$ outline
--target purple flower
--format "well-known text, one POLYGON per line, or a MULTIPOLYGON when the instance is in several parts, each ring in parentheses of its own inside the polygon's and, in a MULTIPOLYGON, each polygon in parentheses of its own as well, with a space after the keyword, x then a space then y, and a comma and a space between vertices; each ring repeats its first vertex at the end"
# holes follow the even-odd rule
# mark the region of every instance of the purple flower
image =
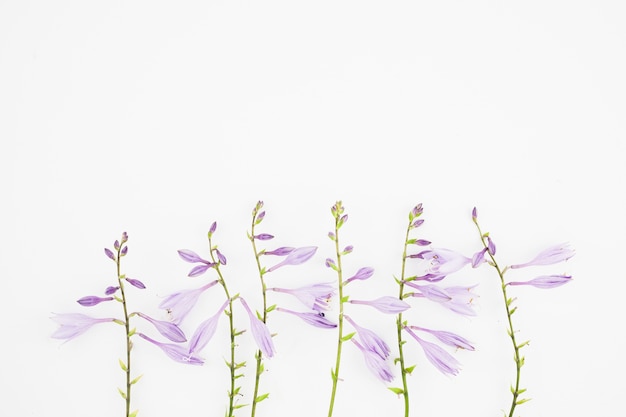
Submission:
POLYGON ((282 266, 287 265, 298 265, 303 263, 310 259, 315 253, 318 247, 311 246, 309 247, 304 247, 298 248, 290 252, 283 261, 269 268, 266 272, 271 272, 282 266))
POLYGON ((359 338, 363 344, 364 347, 374 352, 379 355, 382 359, 386 359, 390 353, 390 349, 386 342, 372 331, 368 329, 362 327, 356 324, 349 316, 345 315, 344 317, 354 328, 357 332, 359 338))
POLYGON ((107 295, 111 295, 115 293, 120 288, 117 286, 110 286, 105 289, 105 294, 107 295))
POLYGON ((188 353, 188 349, 181 345, 172 344, 159 342, 141 333, 137 333, 137 335, 150 342, 162 349, 164 353, 170 357, 173 360, 180 363, 194 365, 201 365, 205 362, 201 358, 195 357, 188 353))
POLYGON ((216 254, 220 263, 220 264, 225 265, 227 264, 227 260, 225 256, 217 249, 215 249, 216 254))
POLYGON ((357 280, 365 280, 369 278, 373 275, 374 271, 374 269, 370 267, 364 267, 359 269, 355 275, 347 279, 344 283, 344 285, 347 284, 352 281, 357 280))
POLYGON ((107 248, 105 248, 104 251, 106 256, 115 261, 115 256, 111 250, 107 248))
POLYGON ((330 284, 324 282, 293 289, 275 288, 268 288, 268 290, 285 293, 292 295, 310 309, 318 311, 329 310, 329 302, 335 292, 334 287, 330 284))
POLYGON ((466 339, 456 334, 451 332, 438 330, 434 330, 423 328, 416 326, 409 326, 411 330, 416 330, 425 332, 429 333, 434 336, 438 339, 445 344, 453 347, 467 350, 474 351, 475 349, 471 343, 466 339))
POLYGON ((93 318, 79 313, 59 314, 53 313, 57 315, 50 318, 61 326, 51 335, 52 338, 70 340, 84 333, 94 325, 98 323, 111 322, 116 320, 113 318, 93 318))
POLYGON ((458 271, 471 262, 471 259, 451 250, 445 249, 432 249, 420 253, 416 256, 428 262, 428 264, 425 275, 420 278, 433 282, 442 280, 445 276, 458 271))
POLYGON ((166 309, 170 316, 173 323, 179 325, 182 321, 191 310, 197 301, 202 292, 215 285, 218 281, 216 280, 196 289, 183 290, 169 295, 159 304, 159 308, 166 309))
POLYGON ((295 250, 295 248, 291 247, 280 247, 272 251, 266 251, 262 254, 266 255, 285 256, 295 250))
POLYGON ((243 298, 239 298, 242 304, 249 315, 251 331, 254 338, 259 348, 264 355, 270 358, 274 356, 275 350, 270 332, 265 323, 256 317, 243 298))
POLYGON ((488 235, 487 239, 488 243, 487 247, 489 252, 492 256, 496 254, 496 247, 491 238, 488 235))
POLYGON ((88 306, 86 307, 94 306, 102 302, 114 300, 114 297, 107 297, 89 296, 85 296, 76 301, 83 306, 88 306))
POLYGON ((214 221, 210 227, 209 232, 208 231, 209 236, 212 236, 213 233, 215 233, 217 227, 217 223, 214 221))
POLYGON ((260 234, 253 236, 254 238, 255 239, 263 241, 268 240, 270 240, 274 238, 274 236, 270 234, 263 233, 261 234, 260 234))
POLYGON ((405 284, 418 290, 418 293, 413 293, 412 296, 417 297, 423 297, 435 302, 439 303, 443 306, 458 314, 469 316, 477 315, 472 308, 471 304, 476 295, 470 291, 475 287, 473 286, 469 287, 457 286, 444 288, 440 288, 432 284, 422 285, 418 285, 412 282, 405 282, 405 284))
POLYGON ((276 310, 294 315, 300 318, 308 324, 316 327, 325 328, 336 328, 338 325, 330 321, 326 318, 323 313, 317 313, 307 312, 305 313, 292 311, 290 310, 278 307, 276 310))
POLYGON ((156 320, 142 313, 138 312, 137 315, 143 318, 149 322, 165 337, 170 340, 174 342, 181 343, 187 340, 185 335, 181 329, 177 325, 173 323, 164 321, 156 320))
POLYGON ((435 285, 429 284, 424 285, 420 285, 412 281, 404 281, 405 285, 409 286, 419 291, 419 294, 413 296, 422 296, 432 301, 441 303, 451 301, 452 297, 439 287, 435 285))
POLYGON ((126 278, 126 281, 132 285, 140 289, 145 289, 146 287, 142 282, 136 279, 128 278, 126 278))
POLYGON ((547 276, 540 276, 529 281, 521 282, 510 282, 506 284, 509 285, 516 286, 523 285, 528 285, 543 289, 548 289, 557 287, 567 283, 571 281, 571 276, 563 275, 549 275, 547 276))
POLYGON ((121 256, 125 256, 127 254, 128 250, 128 246, 126 246, 121 249, 120 254, 121 256))
POLYGON ((196 266, 189 272, 188 277, 195 277, 203 274, 210 268, 214 267, 216 264, 212 262, 206 260, 202 258, 194 252, 190 250, 183 249, 178 251, 179 256, 185 261, 191 263, 202 263, 196 266))
POLYGON ((386 360, 380 357, 376 352, 369 349, 365 347, 360 344, 353 338, 351 340, 354 344, 362 353, 367 366, 370 370, 376 376, 383 381, 390 382, 395 378, 386 360))
POLYGON ((406 326, 404 328, 421 346, 428 360, 441 372, 445 374, 456 375, 458 374, 460 367, 460 363, 452 356, 436 344, 426 341, 420 338, 406 326))
POLYGON ((474 254, 472 258, 472 263, 471 261, 472 268, 476 268, 477 267, 484 262, 485 262, 485 255, 488 249, 489 248, 485 248, 480 251, 474 254))
POLYGON ((511 265, 510 268, 514 269, 539 265, 549 265, 565 261, 574 256, 575 252, 574 250, 570 248, 568 243, 563 243, 548 248, 541 252, 534 258, 530 261, 522 264, 511 265))
POLYGON ((194 333, 189 344, 189 354, 200 351, 206 346, 216 332, 217 327, 220 317, 231 300, 227 300, 214 315, 200 324, 194 333))
POLYGON ((360 300, 351 300, 348 302, 355 304, 363 304, 371 306, 375 308, 384 313, 391 314, 395 314, 400 313, 410 308, 409 304, 403 301, 398 298, 391 296, 385 296, 372 300, 368 301, 360 300))

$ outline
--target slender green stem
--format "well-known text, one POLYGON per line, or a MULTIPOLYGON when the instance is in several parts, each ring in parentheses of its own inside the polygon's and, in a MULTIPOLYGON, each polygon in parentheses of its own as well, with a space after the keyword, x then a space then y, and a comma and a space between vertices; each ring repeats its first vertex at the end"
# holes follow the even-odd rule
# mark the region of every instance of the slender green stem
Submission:
POLYGON ((128 417, 130 413, 131 393, 131 353, 132 345, 130 328, 129 317, 125 293, 124 283, 122 278, 120 266, 121 252, 123 246, 123 242, 117 250, 116 264, 118 283, 120 289, 122 306, 123 306, 124 318, 124 323, 126 335, 126 362, 125 366, 126 380, 125 406, 126 412, 126 417, 128 417))
MULTIPOLYGON (((254 209, 253 215, 250 238, 255 256, 256 263, 261 283, 263 303, 263 312, 262 321, 266 324, 268 315, 267 306, 267 299, 266 295, 267 289, 264 279, 264 272, 260 262, 260 254, 257 249, 254 237, 255 226, 257 223, 257 219, 258 209, 254 209)), ((259 389, 260 377, 263 371, 263 355, 261 350, 258 350, 255 355, 256 361, 255 384, 252 400, 251 417, 255 417, 259 389)))
POLYGON ((338 380, 339 380, 339 373, 343 340, 343 307, 344 303, 342 270, 341 259, 341 253, 339 247, 339 229, 341 225, 340 220, 343 209, 339 202, 337 204, 334 212, 335 222, 335 231, 334 233, 335 249, 337 260, 338 287, 339 301, 338 330, 337 352, 335 366, 334 370, 332 370, 332 377, 333 381, 328 417, 332 416, 338 380))
MULTIPOLYGON (((524 358, 520 356, 520 350, 521 346, 517 343, 515 335, 516 332, 513 325, 512 318, 512 314, 515 312, 516 308, 511 309, 511 305, 514 300, 509 298, 507 294, 507 287, 504 278, 504 274, 507 268, 501 269, 497 263, 493 254, 488 250, 486 251, 491 260, 491 264, 496 270, 500 279, 501 286, 507 318, 508 326, 508 331, 514 350, 514 359, 516 367, 516 372, 515 385, 511 390, 513 396, 508 416, 513 417, 515 408, 518 404, 518 396, 526 390, 520 388, 520 383, 521 369, 524 363, 524 358)), ((481 229, 477 222, 475 222, 479 232, 484 249, 489 249, 488 248, 487 235, 482 233, 481 229)))
MULTIPOLYGON (((405 417, 409 417, 409 393, 407 381, 407 373, 404 360, 403 349, 404 342, 402 336, 402 330, 403 326, 402 313, 397 314, 397 334, 399 355, 398 360, 401 370, 401 375, 403 387, 403 392, 405 412, 405 417)), ((407 251, 409 237, 409 233, 411 229, 412 217, 410 217, 409 224, 407 228, 402 258, 401 277, 399 284, 399 298, 401 301, 404 297, 404 285, 407 251)))

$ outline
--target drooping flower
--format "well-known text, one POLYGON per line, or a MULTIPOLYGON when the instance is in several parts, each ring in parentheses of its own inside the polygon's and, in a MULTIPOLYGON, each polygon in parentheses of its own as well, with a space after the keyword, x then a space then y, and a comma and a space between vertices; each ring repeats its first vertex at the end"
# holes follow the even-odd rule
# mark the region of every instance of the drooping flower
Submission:
POLYGON ((310 312, 298 312, 279 307, 277 307, 276 310, 294 315, 300 318, 308 324, 316 327, 325 328, 336 328, 338 325, 332 322, 325 317, 324 313, 320 312, 316 313, 310 312))
POLYGON ((360 344, 353 338, 349 340, 351 340, 354 344, 362 353, 367 366, 373 374, 383 381, 387 382, 391 382, 394 378, 394 376, 387 361, 380 357, 378 353, 365 347, 360 344))
POLYGON ((475 349, 471 343, 466 339, 454 333, 446 331, 429 329, 416 326, 409 326, 410 329, 415 330, 426 332, 432 335, 445 344, 453 347, 467 350, 474 351, 475 349))
POLYGON ((560 243, 562 244, 555 245, 546 249, 541 252, 534 258, 532 260, 522 264, 511 265, 510 268, 515 269, 531 266, 555 264, 569 259, 575 255, 575 250, 571 249, 568 243, 560 243))
POLYGON ((142 313, 138 312, 137 311, 136 315, 143 318, 149 322, 158 330, 161 335, 174 342, 181 343, 187 341, 186 337, 184 333, 176 324, 169 322, 154 319, 142 313))
POLYGON ((470 291, 476 286, 467 287, 461 286, 456 286, 444 288, 440 288, 433 284, 419 285, 413 282, 405 282, 405 284, 420 291, 410 294, 414 297, 423 297, 435 302, 461 315, 472 316, 476 315, 471 305, 476 295, 470 291))
POLYGON ((255 316, 244 299, 240 297, 239 299, 247 312, 250 320, 250 328, 254 339, 262 353, 266 356, 270 358, 274 356, 275 350, 273 343, 271 334, 265 323, 255 316))
POLYGON ((215 267, 215 263, 208 261, 202 258, 194 252, 190 250, 183 249, 178 251, 179 256, 185 261, 191 263, 200 263, 200 265, 195 266, 188 274, 189 277, 195 277, 203 274, 210 268, 215 267))
POLYGON ((432 282, 440 281, 448 275, 458 271, 471 262, 472 260, 454 251, 447 249, 440 248, 438 249, 426 250, 416 255, 419 259, 424 259, 428 264, 426 268, 426 274, 419 278, 425 280, 432 282))
POLYGON ((528 285, 533 286, 537 288, 544 289, 548 289, 557 287, 565 284, 571 281, 571 276, 563 275, 549 275, 545 276, 540 276, 528 281, 520 282, 510 282, 505 285, 515 286, 528 285))
POLYGON ((344 317, 354 328, 357 332, 358 336, 362 343, 364 347, 374 352, 379 355, 381 359, 385 359, 389 356, 390 352, 390 348, 382 338, 372 331, 366 328, 360 326, 355 323, 349 316, 345 315, 344 317))
POLYGON ((192 355, 188 353, 188 349, 182 345, 166 343, 159 342, 147 336, 142 333, 137 333, 137 335, 150 342, 162 349, 164 353, 168 356, 173 360, 180 363, 194 365, 203 365, 204 360, 198 357, 192 355))
POLYGON ((59 314, 53 313, 57 315, 50 318, 61 326, 51 335, 52 338, 70 340, 82 334, 88 330, 94 325, 98 323, 111 322, 117 320, 113 318, 95 318, 78 313, 59 314))
POLYGON ((330 284, 324 283, 315 284, 293 289, 277 288, 268 288, 268 290, 285 293, 292 295, 310 309, 318 311, 324 311, 330 309, 329 303, 332 297, 335 293, 335 288, 330 284))
POLYGON ((231 300, 226 300, 214 315, 200 324, 194 333, 189 344, 189 354, 201 351, 208 343, 216 332, 217 327, 220 317, 231 300))
POLYGON ((368 267, 363 267, 358 270, 356 274, 349 278, 344 282, 344 286, 345 285, 355 280, 365 280, 369 278, 373 275, 374 271, 374 268, 368 267))
POLYGON ((488 249, 489 248, 483 248, 482 250, 474 254, 472 258, 472 263, 471 261, 472 268, 476 268, 477 267, 484 262, 485 262, 485 255, 488 249))
POLYGON ((397 314, 406 311, 410 306, 409 304, 403 301, 398 298, 391 296, 385 296, 372 300, 368 301, 362 300, 349 300, 350 303, 355 304, 361 304, 368 305, 375 308, 384 313, 389 314, 397 314))
POLYGON ((106 297, 90 296, 86 296, 81 298, 77 301, 80 305, 88 307, 94 306, 102 302, 110 301, 114 299, 114 297, 106 297))
POLYGON ((424 340, 418 336, 406 326, 403 326, 404 330, 408 332, 421 346, 428 360, 442 373, 452 375, 457 375, 460 369, 460 363, 451 355, 438 345, 424 340))
POLYGON ((418 290, 420 294, 413 294, 413 296, 422 296, 427 299, 432 301, 441 303, 450 301, 453 298, 441 288, 435 285, 431 284, 419 284, 415 282, 411 281, 405 281, 404 284, 408 286, 418 290))
POLYGON ((276 249, 271 251, 264 251, 263 254, 266 255, 285 256, 295 250, 295 248, 291 247, 280 247, 276 249))
POLYGON ((169 295, 159 304, 159 308, 167 310, 173 323, 179 325, 182 321, 195 305, 200 295, 206 290, 218 283, 219 281, 215 280, 201 287, 194 289, 183 290, 169 295))
POLYGON ((298 265, 303 263, 310 259, 315 253, 318 247, 310 246, 308 247, 304 247, 298 248, 292 251, 288 254, 284 260, 273 266, 268 269, 267 272, 271 272, 285 265, 298 265))

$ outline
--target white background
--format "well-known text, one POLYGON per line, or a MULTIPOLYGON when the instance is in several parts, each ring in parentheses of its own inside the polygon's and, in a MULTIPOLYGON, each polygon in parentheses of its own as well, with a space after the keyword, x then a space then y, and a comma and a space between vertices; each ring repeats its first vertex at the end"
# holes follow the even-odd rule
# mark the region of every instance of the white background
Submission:
MULTIPOLYGON (((267 279, 279 286, 294 286, 336 279, 322 262, 332 254, 330 205, 341 198, 350 217, 341 239, 356 248, 343 264, 350 273, 365 265, 377 268, 375 276, 348 288, 355 299, 394 293, 408 211, 423 201, 426 221, 419 236, 469 255, 481 247, 469 213, 477 205, 482 227, 493 236, 501 264, 524 262, 546 246, 568 240, 578 253, 566 264, 510 272, 512 278, 521 280, 548 273, 571 273, 575 281, 552 291, 515 287, 519 310, 515 317, 521 339, 531 339, 521 380, 533 400, 519 408, 519 416, 613 415, 622 406, 625 338, 623 331, 624 187, 626 67, 626 8, 622 1, 484 1, 262 1, 0 1, 0 270, 3 288, 2 371, 0 375, 0 416, 123 416, 123 403, 115 389, 124 382, 116 360, 124 354, 120 327, 102 324, 65 345, 49 337, 56 327, 51 313, 80 312, 100 317, 119 313, 113 304, 84 309, 74 301, 85 295, 98 295, 116 279, 114 265, 102 251, 127 230, 130 250, 122 270, 149 286, 144 292, 129 290, 133 306, 157 317, 160 297, 178 289, 196 287, 215 276, 185 277, 191 266, 178 258, 176 249, 188 248, 207 256, 206 231, 217 220, 216 242, 230 263, 223 269, 233 292, 239 292, 258 309, 259 287, 247 234, 255 201, 264 199, 267 216, 260 230, 277 236, 267 247, 317 245, 319 251, 307 265, 281 269, 267 279)), ((486 267, 449 276, 450 285, 478 283, 477 317, 467 319, 422 302, 405 315, 412 323, 458 331, 476 344, 477 352, 456 352, 464 368, 457 377, 445 377, 432 368, 412 339, 407 344, 407 357, 418 366, 410 379, 412 416, 498 416, 509 404, 514 370, 495 272, 486 267)), ((259 405, 257 416, 327 415, 336 333, 303 325, 296 317, 271 315, 277 355, 267 363, 261 390, 271 397, 259 405)), ((154 346, 137 339, 133 373, 145 375, 134 391, 133 404, 143 416, 223 416, 229 375, 222 359, 228 351, 226 319, 203 354, 208 362, 201 368, 173 363, 154 346)), ((345 347, 334 415, 401 415, 402 403, 368 372, 358 351, 345 347)), ((348 305, 350 316, 394 342, 394 319, 362 306, 348 305)), ((206 294, 183 328, 188 333, 223 302, 218 286, 206 294)), ((253 345, 249 334, 242 335, 239 357, 252 363, 253 345)), ((247 367, 240 402, 250 402, 253 370, 247 367)), ((272 293, 273 301, 297 308, 287 296, 272 293)), ((239 328, 248 326, 242 309, 238 309, 239 328)))

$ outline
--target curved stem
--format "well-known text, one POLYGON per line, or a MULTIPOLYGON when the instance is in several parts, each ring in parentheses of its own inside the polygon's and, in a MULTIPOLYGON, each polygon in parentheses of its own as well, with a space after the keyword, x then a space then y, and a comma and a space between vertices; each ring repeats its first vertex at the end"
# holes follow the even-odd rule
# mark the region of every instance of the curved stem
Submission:
MULTIPOLYGON (((404 360, 403 349, 404 342, 402 336, 402 330, 403 326, 402 313, 397 314, 397 333, 399 357, 398 360, 400 365, 403 388, 403 392, 405 412, 405 417, 409 417, 409 394, 407 380, 407 373, 404 360)), ((399 285, 399 299, 403 301, 404 295, 404 285, 407 251, 409 236, 409 232, 411 228, 412 219, 409 220, 409 225, 406 232, 402 258, 401 277, 399 285)))
POLYGON ((125 293, 124 285, 121 273, 120 265, 121 251, 123 244, 122 242, 117 250, 116 264, 118 284, 120 288, 121 300, 123 308, 124 318, 124 323, 126 335, 126 358, 125 371, 126 375, 125 412, 126 417, 130 416, 131 390, 131 352, 132 346, 130 328, 129 317, 125 293))
POLYGON ((338 209, 335 215, 335 248, 337 259, 338 286, 339 302, 338 329, 337 355, 336 356, 335 368, 330 372, 333 380, 329 409, 328 413, 328 417, 332 416, 337 387, 337 383, 339 379, 339 372, 343 339, 343 307, 344 303, 342 271, 341 258, 341 253, 339 249, 339 234, 338 232, 340 225, 339 225, 341 214, 338 209))

